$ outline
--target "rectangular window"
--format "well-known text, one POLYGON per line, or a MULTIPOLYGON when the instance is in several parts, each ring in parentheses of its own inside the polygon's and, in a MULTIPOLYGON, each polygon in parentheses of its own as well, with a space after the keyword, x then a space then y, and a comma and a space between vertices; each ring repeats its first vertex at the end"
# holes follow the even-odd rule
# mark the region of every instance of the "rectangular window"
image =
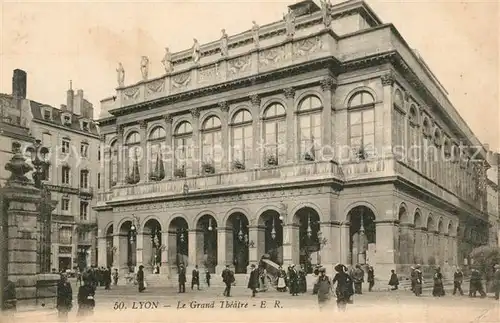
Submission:
POLYGON ((59 243, 62 244, 68 244, 66 245, 72 244, 72 228, 70 227, 63 227, 59 229, 59 243))
POLYGON ((89 130, 88 122, 82 122, 82 130, 87 131, 89 130))
POLYGON ((88 170, 81 170, 80 173, 80 188, 88 188, 89 182, 89 174, 88 170))
POLYGON ((80 151, 81 157, 85 158, 89 158, 88 157, 89 144, 85 143, 81 143, 81 149, 80 151))
POLYGON ((101 161, 101 147, 99 147, 98 150, 98 157, 97 155, 98 161, 101 161))
POLYGON ((70 171, 69 167, 65 166, 63 166, 62 169, 62 176, 61 178, 62 184, 70 184, 70 171))
POLYGON ((44 111, 44 119, 47 120, 51 120, 51 111, 47 109, 45 110, 44 111))
POLYGON ((97 175, 97 188, 100 189, 101 185, 101 175, 99 172, 97 175))
POLYGON ((82 201, 80 201, 80 220, 83 221, 87 221, 88 219, 88 202, 82 201))
POLYGON ((373 155, 375 149, 374 134, 375 131, 374 126, 374 109, 369 109, 367 110, 350 112, 350 116, 349 120, 350 124, 350 144, 352 151, 352 157, 363 159, 367 158, 373 155))
POLYGON ((69 205, 70 201, 69 198, 62 198, 61 203, 61 210, 64 211, 69 211, 69 205))
POLYGON ((64 140, 63 138, 62 145, 62 153, 69 154, 70 150, 70 144, 68 140, 64 140))

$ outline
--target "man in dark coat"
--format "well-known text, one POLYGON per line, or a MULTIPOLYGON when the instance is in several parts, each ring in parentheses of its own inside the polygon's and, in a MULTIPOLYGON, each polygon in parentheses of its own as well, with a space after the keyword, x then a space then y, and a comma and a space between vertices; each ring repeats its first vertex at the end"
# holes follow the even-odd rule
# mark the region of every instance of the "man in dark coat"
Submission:
POLYGON ((84 275, 83 280, 83 285, 79 287, 78 296, 77 295, 78 307, 77 316, 82 317, 92 315, 94 310, 95 304, 95 284, 91 281, 89 276, 84 275))
POLYGON ((494 280, 494 287, 495 299, 498 300, 499 300, 500 296, 500 265, 498 264, 494 265, 495 271, 493 278, 494 280))
POLYGON ((414 293, 415 289, 417 275, 415 267, 411 266, 413 267, 410 267, 410 273, 411 287, 411 291, 413 291, 414 293))
POLYGON ((307 277, 306 279, 307 274, 306 267, 304 266, 299 270, 298 274, 299 288, 299 293, 306 293, 307 291, 307 277))
POLYGON ((463 273, 459 267, 457 267, 455 272, 454 273, 454 284, 453 295, 455 295, 458 289, 460 295, 464 295, 463 291, 461 286, 462 286, 464 276, 463 273))
POLYGON ((392 287, 391 290, 396 290, 398 289, 399 281, 397 274, 396 275, 395 270, 391 270, 391 274, 390 279, 388 285, 392 287))
POLYGON ((137 273, 137 277, 138 289, 139 292, 143 292, 146 288, 145 286, 145 282, 144 271, 143 270, 144 266, 142 265, 140 265, 137 273))
POLYGON ((186 269, 185 269, 183 264, 182 263, 179 267, 178 277, 179 293, 185 293, 186 274, 186 269))
POLYGON ((251 265, 251 270, 247 287, 252 290, 252 297, 255 297, 257 288, 258 288, 259 282, 259 273, 254 264, 251 265))
POLYGON ((72 289, 71 285, 68 281, 66 274, 62 274, 57 286, 57 296, 56 307, 58 311, 58 315, 59 319, 63 321, 67 321, 68 317, 68 313, 72 310, 72 289))
POLYGON ((17 308, 17 303, 16 288, 15 284, 11 281, 7 280, 5 285, 3 287, 3 296, 2 300, 3 302, 2 307, 2 311, 9 312, 15 312, 17 308))
POLYGON ((479 271, 475 268, 474 267, 471 271, 470 282, 469 297, 476 297, 476 293, 479 292, 482 298, 486 297, 486 293, 484 291, 481 279, 481 275, 479 271))
POLYGON ((415 282, 414 288, 413 290, 416 296, 420 296, 422 294, 423 276, 422 271, 419 269, 421 268, 420 265, 416 265, 414 272, 415 282))
POLYGON ((198 265, 195 265, 195 267, 192 271, 192 275, 191 288, 193 291, 193 287, 196 285, 197 286, 197 290, 200 290, 200 281, 199 274, 198 265))
POLYGON ((208 287, 210 287, 211 274, 210 273, 208 270, 209 269, 206 269, 205 276, 206 282, 208 287))
POLYGON ((225 289, 223 295, 227 297, 230 297, 231 291, 231 286, 234 282, 234 273, 229 269, 229 265, 226 265, 226 267, 223 271, 221 275, 222 277, 222 279, 225 285, 225 289))
POLYGON ((369 266, 367 272, 367 280, 369 284, 369 292, 371 292, 375 282, 374 277, 374 270, 372 266, 369 266))
POLYGON ((354 282, 355 295, 356 294, 362 294, 362 284, 364 281, 364 272, 359 264, 357 264, 353 272, 352 278, 354 282))
POLYGON ((290 292, 292 295, 293 296, 297 296, 299 291, 298 280, 298 273, 296 269, 294 264, 292 264, 289 268, 289 275, 288 273, 289 280, 289 284, 290 292))
POLYGON ((111 272, 111 268, 109 267, 107 267, 104 274, 105 289, 108 290, 110 290, 110 286, 112 281, 111 272))

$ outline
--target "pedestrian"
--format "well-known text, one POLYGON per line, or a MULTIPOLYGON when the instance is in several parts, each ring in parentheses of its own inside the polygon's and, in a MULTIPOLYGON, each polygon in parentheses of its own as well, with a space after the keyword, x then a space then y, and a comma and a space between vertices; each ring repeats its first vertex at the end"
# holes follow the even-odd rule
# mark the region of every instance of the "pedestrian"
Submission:
MULTIPOLYGON (((337 284, 335 291, 337 299, 337 306, 340 311, 345 311, 348 303, 350 303, 350 299, 352 291, 352 281, 351 277, 347 274, 347 269, 343 264, 339 264, 334 267, 336 273, 333 279, 332 284, 333 285, 337 284)), ((320 286, 318 286, 318 298, 321 293, 319 292, 320 286)))
POLYGON ((476 293, 479 292, 482 298, 486 297, 486 293, 484 291, 481 279, 482 279, 481 274, 477 269, 473 267, 471 271, 470 281, 469 296, 470 297, 476 297, 476 293))
POLYGON ((183 264, 180 264, 179 268, 178 277, 179 293, 185 293, 186 274, 186 269, 185 269, 183 264))
POLYGON ((494 267, 495 271, 493 279, 494 279, 493 285, 494 287, 495 299, 498 300, 499 300, 500 296, 500 265, 498 264, 497 263, 494 267))
POLYGON ((267 272, 265 268, 263 267, 259 267, 259 291, 261 292, 265 292, 267 289, 267 272))
POLYGON ((438 297, 445 296, 445 294, 443 282, 443 275, 442 275, 440 267, 436 267, 434 276, 433 277, 433 289, 432 294, 434 297, 438 297))
POLYGON ((299 289, 299 293, 306 293, 307 291, 307 273, 306 266, 303 265, 299 271, 298 273, 299 289))
POLYGON ((420 296, 422 293, 423 277, 422 273, 420 269, 420 265, 416 265, 414 270, 415 280, 414 292, 416 296, 420 296))
POLYGON ((136 278, 138 285, 138 291, 141 293, 146 289, 144 271, 143 272, 144 266, 142 265, 140 265, 138 270, 136 278))
POLYGON ((316 283, 314 284, 318 286, 317 296, 318 298, 318 305, 320 310, 323 310, 325 307, 329 302, 331 298, 331 291, 333 290, 333 286, 332 282, 328 276, 326 276, 326 269, 322 267, 318 269, 318 277, 316 283))
POLYGON ((68 321, 68 313, 71 311, 73 298, 72 293, 72 289, 71 285, 68 281, 67 275, 63 273, 61 276, 57 286, 57 292, 56 307, 58 311, 58 315, 59 321, 64 322, 68 321))
POLYGON ((348 269, 345 265, 343 265, 344 271, 346 274, 346 281, 348 294, 347 295, 347 303, 352 304, 353 304, 353 298, 352 298, 355 293, 354 288, 354 282, 349 270, 348 269))
POLYGON ((205 276, 206 282, 208 287, 210 287, 211 274, 210 273, 207 268, 205 271, 205 276))
POLYGON ((396 290, 398 289, 399 281, 397 274, 396 275, 395 270, 391 270, 391 274, 390 279, 388 285, 392 287, 391 290, 396 290))
POLYGON ((462 271, 461 270, 457 265, 456 270, 454 273, 454 284, 453 295, 455 295, 457 291, 463 296, 464 294, 461 286, 462 286, 464 276, 462 271))
POLYGON ((285 292, 286 290, 286 283, 285 279, 286 275, 285 271, 283 270, 281 266, 280 266, 278 270, 278 271, 277 290, 280 292, 285 292))
POLYGON ((229 265, 226 265, 226 267, 223 271, 221 275, 222 277, 222 279, 225 285, 225 288, 223 294, 224 296, 229 297, 231 296, 231 287, 234 282, 234 275, 232 271, 230 270, 229 265))
POLYGON ((410 273, 411 287, 411 291, 413 292, 415 291, 416 279, 416 273, 415 268, 416 267, 412 266, 410 268, 410 273))
POLYGON ((259 283, 259 273, 257 269, 256 271, 256 267, 253 263, 250 267, 251 267, 251 269, 249 277, 248 285, 247 287, 252 290, 252 297, 255 297, 259 283))
POLYGON ((372 266, 369 266, 367 272, 367 280, 369 284, 369 290, 367 291, 371 292, 374 286, 375 281, 374 276, 374 270, 372 266))
POLYGON ((199 286, 200 284, 200 279, 199 274, 198 265, 195 265, 195 267, 192 271, 191 289, 192 290, 195 285, 197 286, 197 290, 200 290, 199 286))
POLYGON ((8 279, 3 287, 2 307, 1 305, 2 313, 3 314, 7 316, 14 316, 14 314, 17 310, 17 303, 16 288, 15 284, 11 281, 9 280, 8 279))
POLYGON ((77 281, 78 286, 81 286, 82 284, 82 272, 79 270, 81 269, 77 269, 76 275, 77 281))
POLYGON ((112 280, 111 268, 108 266, 105 271, 105 278, 104 276, 105 284, 105 288, 106 290, 110 290, 110 287, 112 280))
POLYGON ((79 287, 77 299, 78 305, 77 317, 86 317, 92 315, 95 305, 95 285, 89 276, 85 275, 83 277, 83 285, 79 287))
POLYGON ((118 269, 115 268, 112 277, 113 275, 113 282, 115 286, 117 285, 119 277, 118 269))
POLYGON ((353 272, 353 276, 354 284, 355 294, 362 294, 362 284, 364 281, 364 272, 359 264, 357 264, 353 272))
POLYGON ((297 296, 298 294, 299 289, 298 280, 298 273, 296 269, 294 264, 292 264, 289 268, 289 284, 290 294, 293 296, 297 296))

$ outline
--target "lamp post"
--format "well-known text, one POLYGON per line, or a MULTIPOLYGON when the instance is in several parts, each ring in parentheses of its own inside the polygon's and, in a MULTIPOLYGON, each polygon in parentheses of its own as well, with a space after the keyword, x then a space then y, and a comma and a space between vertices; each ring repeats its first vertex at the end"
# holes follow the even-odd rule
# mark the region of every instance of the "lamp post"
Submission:
POLYGON ((326 244, 327 244, 328 240, 326 238, 322 237, 322 232, 320 231, 318 231, 317 234, 319 245, 319 250, 318 257, 319 255, 318 264, 321 264, 321 251, 326 244))
POLYGON ((137 237, 137 232, 140 221, 138 217, 137 216, 133 214, 132 217, 132 222, 129 233, 129 271, 131 272, 135 271, 131 267, 135 267, 134 254, 133 252, 135 244, 137 237))
POLYGON ((40 215, 38 220, 40 224, 39 243, 38 262, 40 273, 46 273, 50 272, 51 252, 51 218, 52 210, 55 208, 56 204, 51 201, 51 196, 50 191, 44 188, 43 181, 48 179, 47 173, 49 164, 47 157, 49 150, 48 148, 42 146, 41 140, 36 140, 34 144, 26 149, 29 152, 34 170, 32 175, 34 181, 35 187, 41 190, 42 200, 40 207, 40 215))

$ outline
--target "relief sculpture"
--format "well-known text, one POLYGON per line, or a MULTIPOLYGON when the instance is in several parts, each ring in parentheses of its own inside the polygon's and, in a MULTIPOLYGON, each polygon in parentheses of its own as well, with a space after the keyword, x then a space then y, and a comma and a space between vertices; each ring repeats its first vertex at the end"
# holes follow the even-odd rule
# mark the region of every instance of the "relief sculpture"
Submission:
POLYGON ((293 49, 293 53, 294 57, 300 57, 305 56, 322 50, 323 46, 323 42, 321 38, 322 37, 316 36, 315 38, 311 38, 299 41, 300 42, 294 43, 293 49))
POLYGON ((164 86, 165 84, 164 79, 158 79, 160 80, 156 80, 147 84, 146 87, 147 94, 148 96, 155 93, 159 93, 164 91, 164 86))
POLYGON ((250 71, 251 63, 251 56, 242 56, 228 62, 228 68, 229 76, 231 77, 235 77, 240 76, 245 73, 250 71))
POLYGON ((186 72, 173 76, 172 79, 172 87, 175 89, 181 89, 186 87, 190 84, 191 78, 191 74, 190 72, 186 72))
POLYGON ((212 64, 214 65, 207 66, 199 69, 198 72, 198 83, 207 83, 213 81, 214 81, 219 78, 220 74, 219 72, 219 68, 218 64, 212 64))
POLYGON ((262 67, 266 67, 277 66, 279 63, 285 59, 285 55, 284 48, 282 45, 281 47, 273 48, 259 53, 259 65, 262 67))
POLYGON ((128 88, 124 90, 123 89, 124 99, 126 101, 128 101, 137 99, 139 95, 139 87, 131 87, 133 88, 128 88))

